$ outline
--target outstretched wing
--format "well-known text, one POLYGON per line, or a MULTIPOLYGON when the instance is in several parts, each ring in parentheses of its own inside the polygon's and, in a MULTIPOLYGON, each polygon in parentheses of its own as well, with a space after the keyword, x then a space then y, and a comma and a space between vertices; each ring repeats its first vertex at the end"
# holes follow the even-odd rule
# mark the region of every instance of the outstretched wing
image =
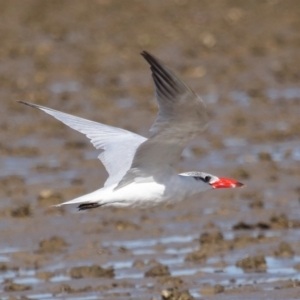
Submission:
POLYGON ((26 102, 20 101, 19 102, 41 110, 50 115, 70 127, 84 134, 88 137, 95 148, 103 150, 98 157, 105 167, 109 175, 109 176, 105 183, 105 187, 119 182, 129 169, 131 165, 137 147, 147 139, 129 131, 95 122, 58 111, 49 108, 26 102))
POLYGON ((167 172, 173 171, 172 169, 177 163, 183 150, 189 142, 205 129, 208 122, 207 114, 205 105, 202 100, 159 60, 147 52, 140 53, 150 65, 155 86, 155 92, 159 110, 157 118, 151 129, 152 134, 150 138, 140 145, 137 150, 130 169, 121 181, 116 188, 117 189, 133 181, 138 177, 153 177, 157 180, 167 172))

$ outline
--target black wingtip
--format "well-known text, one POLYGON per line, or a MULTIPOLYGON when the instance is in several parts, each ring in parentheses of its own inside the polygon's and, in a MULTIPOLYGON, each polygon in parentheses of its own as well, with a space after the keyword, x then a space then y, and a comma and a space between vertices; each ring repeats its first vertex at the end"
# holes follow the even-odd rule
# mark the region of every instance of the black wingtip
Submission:
POLYGON ((142 51, 140 54, 144 57, 150 55, 147 51, 142 51))
POLYGON ((36 105, 31 103, 19 100, 15 101, 17 102, 31 107, 37 108, 36 105))
POLYGON ((143 57, 151 66, 155 64, 162 64, 157 58, 148 52, 147 51, 143 51, 140 53, 143 57))
POLYGON ((84 210, 96 208, 100 206, 98 203, 85 203, 81 204, 77 207, 79 211, 84 210))
POLYGON ((28 103, 20 100, 18 100, 15 102, 23 104, 28 105, 28 103))

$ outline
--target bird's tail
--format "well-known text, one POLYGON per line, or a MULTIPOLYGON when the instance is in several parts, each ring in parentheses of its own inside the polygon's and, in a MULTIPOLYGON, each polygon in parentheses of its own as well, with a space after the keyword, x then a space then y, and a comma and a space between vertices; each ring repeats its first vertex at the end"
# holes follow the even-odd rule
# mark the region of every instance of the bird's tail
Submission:
POLYGON ((83 210, 93 208, 97 208, 95 207, 101 206, 101 190, 103 189, 100 189, 88 194, 82 196, 72 200, 70 200, 53 206, 59 207, 64 205, 75 204, 79 204, 78 208, 80 209, 78 210, 83 210))

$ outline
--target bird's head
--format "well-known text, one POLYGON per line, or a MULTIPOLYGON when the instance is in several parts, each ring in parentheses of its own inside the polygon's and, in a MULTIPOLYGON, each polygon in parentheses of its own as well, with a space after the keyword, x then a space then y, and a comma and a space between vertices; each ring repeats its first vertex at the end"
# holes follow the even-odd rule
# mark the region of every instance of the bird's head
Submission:
POLYGON ((185 173, 182 173, 187 176, 191 176, 196 180, 203 182, 211 186, 211 188, 215 189, 226 188, 240 188, 245 186, 246 185, 234 179, 222 177, 217 177, 217 176, 202 172, 189 172, 185 173))

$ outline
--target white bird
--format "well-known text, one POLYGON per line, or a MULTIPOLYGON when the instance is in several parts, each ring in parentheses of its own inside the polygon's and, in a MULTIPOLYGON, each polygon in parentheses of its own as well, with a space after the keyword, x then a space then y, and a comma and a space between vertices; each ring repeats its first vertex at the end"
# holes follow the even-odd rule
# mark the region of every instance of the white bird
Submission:
POLYGON ((178 174, 175 169, 177 163, 183 150, 190 141, 206 128, 208 120, 205 105, 202 100, 159 60, 144 50, 141 54, 150 65, 155 86, 155 92, 159 110, 156 120, 151 128, 151 135, 149 139, 126 130, 106 125, 81 118, 45 107, 21 101, 21 103, 40 109, 70 127, 86 135, 94 146, 102 151, 98 157, 105 167, 109 175, 103 187, 93 192, 60 204, 56 206, 70 204, 79 204, 79 210, 91 209, 101 206, 138 207, 152 206, 164 202, 174 203, 196 194, 210 189, 243 187, 245 185, 233 179, 219 177, 203 172, 189 172, 178 174))

